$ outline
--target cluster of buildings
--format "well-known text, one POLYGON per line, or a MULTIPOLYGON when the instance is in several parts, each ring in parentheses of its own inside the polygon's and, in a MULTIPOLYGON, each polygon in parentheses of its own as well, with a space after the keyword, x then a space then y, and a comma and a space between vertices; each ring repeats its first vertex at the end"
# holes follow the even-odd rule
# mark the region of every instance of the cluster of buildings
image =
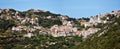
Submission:
POLYGON ((71 28, 73 27, 63 26, 53 25, 55 26, 51 27, 50 32, 51 30, 51 35, 55 37, 64 36, 80 36, 84 38, 86 38, 90 35, 95 33, 101 29, 97 28, 90 28, 86 30, 85 29, 83 30, 79 30, 75 27, 71 28))
POLYGON ((50 28, 50 29, 52 36, 56 37, 63 36, 75 36, 75 32, 77 32, 77 28, 75 27, 63 26, 64 25, 58 26, 59 25, 54 25, 54 26, 50 28))
POLYGON ((90 28, 86 30, 77 31, 76 34, 77 35, 82 37, 85 38, 89 37, 90 35, 95 33, 101 29, 98 28, 90 28))
MULTIPOLYGON (((78 30, 77 26, 76 28, 74 22, 72 21, 68 21, 65 19, 69 19, 67 18, 69 17, 65 16, 60 17, 62 18, 62 22, 63 24, 61 26, 55 25, 50 28, 51 34, 51 35, 55 37, 64 36, 80 36, 84 38, 86 38, 90 35, 95 33, 99 30, 101 29, 98 28, 93 28, 95 27, 89 28, 86 30, 87 29, 79 30, 78 30)), ((97 22, 101 23, 98 21, 101 19, 97 19, 99 20, 95 22, 89 22, 93 20, 93 19, 88 22, 86 21, 82 21, 81 25, 84 25, 85 27, 89 26, 93 26, 90 24, 93 24, 97 22)))
POLYGON ((99 23, 107 23, 107 20, 102 20, 102 17, 101 16, 97 16, 95 17, 91 17, 89 21, 85 21, 85 20, 80 21, 81 25, 87 27, 91 26, 96 25, 99 23))

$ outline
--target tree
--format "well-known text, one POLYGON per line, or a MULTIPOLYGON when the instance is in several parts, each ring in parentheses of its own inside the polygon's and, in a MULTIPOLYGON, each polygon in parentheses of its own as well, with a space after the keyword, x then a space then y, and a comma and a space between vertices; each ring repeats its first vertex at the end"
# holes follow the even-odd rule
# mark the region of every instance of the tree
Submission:
POLYGON ((12 20, 8 20, 0 19, 0 26, 1 24, 0 29, 1 32, 5 32, 7 29, 13 27, 11 26, 15 26, 15 22, 12 20))

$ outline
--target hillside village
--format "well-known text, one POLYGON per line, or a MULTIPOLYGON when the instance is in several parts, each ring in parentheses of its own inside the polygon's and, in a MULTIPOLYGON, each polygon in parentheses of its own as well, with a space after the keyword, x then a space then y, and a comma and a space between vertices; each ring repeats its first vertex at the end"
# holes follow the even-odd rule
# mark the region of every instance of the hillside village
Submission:
MULTIPOLYGON (((7 9, 0 9, 0 41, 0 49, 12 49, 10 48, 17 49, 21 48, 24 49, 40 49, 38 48, 45 49, 70 49, 70 48, 75 46, 82 45, 81 43, 86 40, 90 38, 90 40, 94 38, 94 35, 91 39, 90 37, 95 34, 98 34, 97 37, 100 37, 111 29, 112 28, 108 27, 109 25, 113 23, 114 25, 118 25, 118 24, 114 18, 116 18, 116 19, 120 17, 120 10, 110 12, 110 13, 95 15, 97 16, 92 16, 89 18, 78 18, 80 19, 72 18, 68 17, 70 16, 58 14, 54 14, 48 11, 40 10, 30 9, 26 11, 19 11, 9 8, 5 8, 7 9)), ((115 29, 117 29, 116 27, 115 29)))
POLYGON ((15 21, 16 25, 14 27, 13 25, 11 29, 8 29, 14 32, 20 32, 24 31, 28 32, 26 36, 26 34, 22 36, 29 37, 35 36, 36 35, 32 33, 37 31, 38 34, 48 34, 54 36, 52 37, 67 36, 74 36, 78 35, 76 36, 82 36, 80 37, 86 38, 91 34, 93 34, 100 30, 100 27, 94 27, 100 24, 104 24, 109 22, 110 18, 111 17, 105 17, 108 15, 116 15, 120 16, 117 14, 120 14, 120 11, 114 11, 110 13, 102 14, 96 16, 90 17, 87 21, 86 19, 82 19, 78 20, 79 19, 74 19, 68 20, 71 19, 67 16, 60 15, 56 16, 49 15, 45 16, 42 16, 37 13, 44 13, 47 11, 40 10, 36 10, 32 9, 27 11, 28 13, 23 12, 24 13, 26 14, 20 14, 23 13, 19 11, 13 10, 15 9, 11 9, 7 8, 9 9, 0 9, 0 19, 11 20, 15 21), (41 19, 46 19, 50 20, 50 19, 54 20, 52 19, 58 19, 63 23, 59 25, 57 24, 52 25, 50 28, 46 28, 40 25, 39 20, 40 22, 39 17, 43 18, 41 19), (73 21, 77 21, 78 24, 74 24, 76 23, 73 21), (79 30, 80 27, 82 28, 83 29, 79 30), (28 14, 33 14, 29 16, 28 14), (77 26, 81 26, 79 27, 77 26), (38 14, 35 14, 36 13, 38 14))

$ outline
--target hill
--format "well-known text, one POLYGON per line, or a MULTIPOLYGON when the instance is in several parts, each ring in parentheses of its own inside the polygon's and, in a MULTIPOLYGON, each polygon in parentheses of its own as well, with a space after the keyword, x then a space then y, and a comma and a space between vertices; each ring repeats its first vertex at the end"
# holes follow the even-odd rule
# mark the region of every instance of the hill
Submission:
POLYGON ((0 49, 120 49, 120 37, 119 39, 120 35, 119 30, 120 29, 119 24, 120 26, 120 11, 113 11, 109 13, 96 15, 89 18, 81 18, 77 19, 75 18, 71 18, 68 16, 59 14, 55 14, 48 11, 40 10, 31 9, 26 11, 19 11, 12 9, 6 8, 8 9, 0 9, 0 49))
POLYGON ((83 42, 77 46, 72 47, 71 49, 120 49, 119 45, 120 47, 120 20, 119 22, 120 18, 120 17, 117 17, 120 15, 114 16, 116 15, 113 16, 109 15, 106 17, 113 17, 109 20, 111 20, 109 23, 105 24, 105 26, 99 31, 95 34, 94 34, 83 42))

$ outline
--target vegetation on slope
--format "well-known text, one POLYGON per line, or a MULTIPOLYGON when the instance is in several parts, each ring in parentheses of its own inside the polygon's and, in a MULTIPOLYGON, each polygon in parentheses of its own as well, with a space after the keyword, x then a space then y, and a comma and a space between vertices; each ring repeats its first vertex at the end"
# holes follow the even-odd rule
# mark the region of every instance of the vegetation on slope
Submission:
MULTIPOLYGON (((53 37, 49 35, 41 35, 36 33, 37 32, 31 32, 34 33, 38 34, 37 35, 31 38, 28 38, 21 36, 26 33, 25 31, 17 32, 13 32, 11 31, 5 32, 7 30, 13 26, 15 26, 18 22, 19 24, 19 20, 13 19, 8 19, 10 20, 4 19, 0 19, 0 26, 1 24, 0 29, 0 49, 120 49, 120 21, 119 22, 120 18, 119 16, 119 18, 113 15, 106 15, 111 18, 110 19, 108 23, 106 24, 102 24, 100 23, 95 26, 92 26, 96 28, 101 28, 101 30, 95 34, 91 35, 88 39, 84 39, 86 40, 82 42, 82 38, 77 36, 69 37, 53 37), (3 33, 4 31, 5 33, 3 33)), ((48 12, 50 11, 42 12, 34 12, 30 10, 22 12, 20 12, 19 16, 23 17, 21 18, 29 17, 27 18, 37 17, 38 19, 38 23, 39 25, 44 27, 46 28, 50 28, 52 26, 57 24, 58 25, 62 25, 61 19, 57 16, 60 16, 60 14, 55 14, 48 12), (49 16, 52 16, 52 18, 50 19, 45 18, 49 16)), ((69 18, 68 21, 72 21, 71 20, 76 24, 75 26, 79 29, 77 30, 81 30, 85 27, 84 26, 80 26, 80 24, 77 20, 73 18, 69 18)), ((11 13, 15 13, 16 11, 12 9, 8 12, 3 11, 0 15, 6 16, 9 12, 10 16, 15 16, 11 13)), ((83 18, 81 18, 86 20, 89 21, 89 18, 83 18)), ((28 26, 32 24, 25 22, 28 24, 25 26, 28 26)), ((107 19, 105 18, 104 18, 102 19, 107 19)))
POLYGON ((110 19, 113 20, 107 24, 106 24, 104 28, 101 29, 103 30, 101 30, 97 33, 93 35, 80 44, 80 45, 72 47, 71 49, 120 49, 120 20, 119 22, 120 18, 120 16, 118 19, 115 15, 114 18, 110 19), (105 31, 105 32, 103 35, 102 32, 105 31), (102 34, 101 36, 99 35, 102 34))
POLYGON ((2 49, 64 49, 69 48, 75 45, 80 43, 82 40, 83 39, 77 36, 71 37, 54 37, 47 35, 38 35, 36 36, 31 38, 27 38, 19 36, 15 36, 5 37, 7 38, 1 37, 0 40, 1 38, 0 42, 1 40, 0 44, 2 45, 2 49), (9 39, 11 40, 6 40, 9 39))

